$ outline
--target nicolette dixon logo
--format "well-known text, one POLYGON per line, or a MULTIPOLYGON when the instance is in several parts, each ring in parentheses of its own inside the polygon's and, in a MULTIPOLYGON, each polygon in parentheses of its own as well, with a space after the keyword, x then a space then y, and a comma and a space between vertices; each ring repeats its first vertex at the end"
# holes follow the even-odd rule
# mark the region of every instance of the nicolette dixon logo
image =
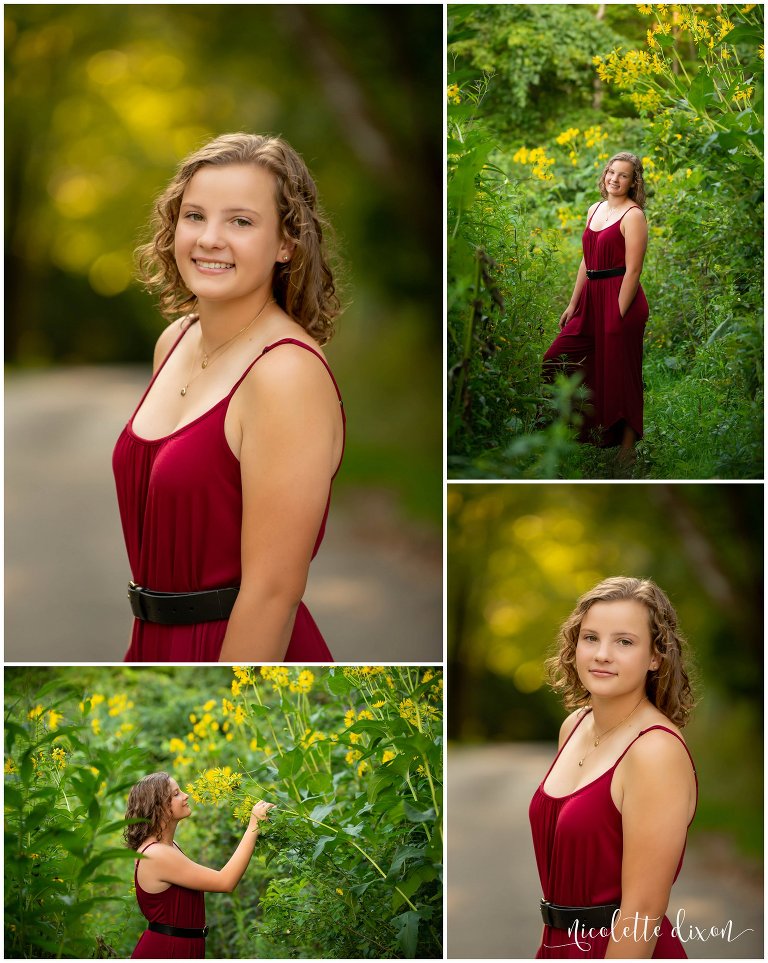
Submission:
MULTIPOLYGON (((652 924, 660 922, 660 917, 646 917, 637 913, 632 917, 625 917, 620 920, 620 910, 616 910, 613 915, 610 928, 589 928, 582 926, 577 919, 566 931, 574 942, 552 946, 545 944, 549 948, 559 948, 572 945, 585 952, 591 950, 591 944, 587 941, 600 937, 612 936, 616 940, 624 938, 636 941, 648 941, 661 935, 661 926, 652 924), (622 929, 619 925, 621 921, 625 924, 622 929)), ((685 923, 685 910, 681 908, 677 912, 675 923, 672 929, 672 936, 677 936, 682 943, 698 941, 706 942, 712 939, 723 939, 730 943, 736 940, 745 933, 754 931, 748 927, 733 936, 733 922, 729 919, 724 926, 701 927, 685 923)))

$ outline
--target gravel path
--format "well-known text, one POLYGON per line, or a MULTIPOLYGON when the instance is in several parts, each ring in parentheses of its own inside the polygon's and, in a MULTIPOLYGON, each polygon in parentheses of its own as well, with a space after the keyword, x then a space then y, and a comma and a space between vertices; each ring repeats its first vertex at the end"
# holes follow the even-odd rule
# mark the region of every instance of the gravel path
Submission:
MULTIPOLYGON (((529 801, 554 756, 555 747, 543 743, 454 748, 448 750, 447 841, 448 958, 489 959, 532 959, 542 931, 538 905, 541 893, 532 847, 528 817, 529 801)), ((672 922, 680 906, 686 911, 682 934, 695 936, 684 946, 690 959, 763 959, 763 906, 762 873, 738 857, 724 841, 710 836, 693 836, 687 849, 683 869, 673 888, 668 913, 672 922), (687 927, 724 928, 730 919, 733 924, 730 942, 718 936, 705 941, 687 927), (755 931, 737 935, 748 927, 755 931)))
MULTIPOLYGON (((130 617, 124 589, 129 576, 111 474, 111 453, 116 439, 147 381, 147 370, 140 367, 92 367, 12 374, 5 381, 5 585, 5 660, 12 662, 83 662, 120 661, 127 646, 130 617)), ((399 519, 387 495, 343 491, 334 501, 323 546, 312 566, 305 599, 338 661, 442 661, 442 577, 440 537, 411 530, 399 519)))

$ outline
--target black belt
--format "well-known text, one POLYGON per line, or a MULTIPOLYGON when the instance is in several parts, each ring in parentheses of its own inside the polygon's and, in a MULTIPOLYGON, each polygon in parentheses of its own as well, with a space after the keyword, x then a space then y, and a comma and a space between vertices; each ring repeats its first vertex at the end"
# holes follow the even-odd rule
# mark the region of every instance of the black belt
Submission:
POLYGON ((239 591, 237 587, 186 593, 172 593, 158 592, 143 588, 133 582, 129 582, 128 595, 134 617, 145 621, 169 625, 186 625, 225 619, 229 618, 239 591))
POLYGON ((616 268, 601 270, 586 270, 587 279, 594 280, 626 275, 626 267, 618 267, 616 268))
POLYGON ((580 927, 598 929, 610 929, 615 911, 619 909, 619 904, 606 904, 587 907, 571 907, 555 905, 542 898, 540 902, 541 913, 544 924, 557 929, 567 930, 576 923, 580 927))
POLYGON ((201 929, 177 927, 170 925, 154 922, 148 922, 148 930, 166 935, 193 939, 206 938, 209 932, 209 928, 207 924, 201 929))

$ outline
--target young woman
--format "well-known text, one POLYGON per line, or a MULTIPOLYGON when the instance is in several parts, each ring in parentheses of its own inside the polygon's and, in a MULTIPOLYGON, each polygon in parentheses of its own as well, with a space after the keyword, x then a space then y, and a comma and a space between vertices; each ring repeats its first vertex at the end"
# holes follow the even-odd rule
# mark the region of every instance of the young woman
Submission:
POLYGON ((233 855, 221 870, 206 868, 187 858, 173 840, 179 822, 191 815, 188 797, 166 772, 157 772, 144 777, 130 792, 125 819, 138 819, 143 821, 125 827, 124 834, 127 844, 144 857, 135 863, 135 887, 138 906, 148 922, 131 958, 179 959, 204 958, 207 931, 204 892, 232 892, 244 874, 254 850, 260 821, 266 820, 273 803, 260 802, 254 806, 247 829, 233 855))
POLYGON ((582 243, 584 252, 570 303, 560 318, 560 333, 544 356, 544 376, 551 380, 564 361, 567 372, 581 369, 584 384, 591 392, 581 437, 585 441, 593 441, 602 446, 620 446, 621 461, 630 461, 635 443, 643 434, 642 350, 644 329, 648 316, 648 305, 639 281, 647 244, 647 227, 644 214, 645 194, 642 164, 634 154, 622 151, 610 159, 599 179, 599 189, 603 200, 590 206, 582 243))
POLYGON ((280 138, 237 134, 221 136, 187 158, 155 205, 153 241, 139 250, 144 277, 159 294, 166 317, 192 312, 168 325, 156 344, 153 379, 117 443, 113 458, 120 512, 132 575, 128 594, 135 619, 126 661, 333 661, 330 652, 302 600, 309 565, 323 538, 331 489, 344 449, 345 421, 339 390, 319 347, 331 337, 339 305, 325 254, 315 186, 303 160, 280 138))
POLYGON ((553 687, 563 694, 566 708, 577 708, 561 726, 558 754, 532 799, 529 812, 537 862, 544 898, 541 902, 544 930, 537 958, 683 958, 687 955, 666 914, 671 888, 681 868, 687 832, 696 809, 698 786, 692 759, 680 733, 694 704, 684 664, 676 614, 665 594, 652 581, 619 577, 605 580, 583 596, 561 629, 558 654, 548 662, 553 687))

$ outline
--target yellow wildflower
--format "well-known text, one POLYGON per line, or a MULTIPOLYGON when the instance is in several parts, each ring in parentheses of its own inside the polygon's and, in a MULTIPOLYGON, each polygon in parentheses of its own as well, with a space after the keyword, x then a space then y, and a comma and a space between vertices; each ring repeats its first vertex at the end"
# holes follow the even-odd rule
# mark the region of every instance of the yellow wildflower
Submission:
POLYGON ((337 887, 336 889, 336 893, 341 896, 345 895, 343 889, 337 887))
POLYGON ((37 719, 41 716, 44 710, 42 706, 39 705, 28 711, 28 718, 32 720, 37 719))
POLYGON ((369 764, 365 761, 361 761, 357 768, 357 773, 358 777, 362 777, 369 769, 369 764))
POLYGON ((360 760, 362 756, 362 751, 355 749, 350 749, 345 756, 345 761, 350 765, 352 765, 360 760))
POLYGON ((457 84, 452 84, 447 87, 447 98, 450 103, 457 104, 461 104, 460 89, 457 84))
POLYGON ((66 753, 64 749, 60 747, 54 747, 51 751, 51 755, 56 765, 60 770, 66 767, 66 753))
POLYGON ((391 750, 385 750, 382 757, 382 764, 386 764, 396 757, 396 753, 391 750))
POLYGON ((92 716, 90 723, 92 731, 95 736, 99 736, 101 733, 101 724, 98 716, 92 716))
POLYGON ((10 757, 6 759, 4 767, 4 774, 11 774, 17 772, 17 769, 12 759, 10 757))
POLYGON ((48 725, 50 730, 57 730, 59 723, 64 717, 62 713, 60 713, 53 709, 52 709, 47 712, 48 721, 48 725))

